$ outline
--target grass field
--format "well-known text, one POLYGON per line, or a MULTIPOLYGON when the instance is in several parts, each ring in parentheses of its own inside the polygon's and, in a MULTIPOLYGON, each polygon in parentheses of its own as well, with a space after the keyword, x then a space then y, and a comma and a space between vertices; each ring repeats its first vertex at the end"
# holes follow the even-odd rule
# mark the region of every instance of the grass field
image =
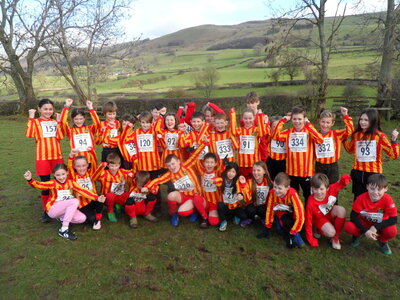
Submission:
MULTIPOLYGON (((34 170, 34 141, 24 137, 25 119, 18 117, 8 117, 0 119, 0 138, 3 142, 0 153, 4 160, 0 180, 1 213, 0 218, 0 299, 129 299, 141 297, 145 299, 266 299, 398 299, 400 288, 399 278, 400 274, 400 243, 398 238, 391 242, 393 256, 385 256, 379 252, 377 244, 364 239, 358 249, 349 248, 350 237, 342 234, 343 246, 341 251, 332 250, 327 240, 322 239, 320 248, 309 248, 287 250, 283 241, 274 230, 269 240, 259 240, 254 237, 261 229, 260 224, 244 229, 229 223, 227 232, 221 233, 215 227, 203 231, 183 218, 179 227, 173 229, 165 213, 159 223, 153 224, 140 219, 138 230, 129 230, 127 217, 120 215, 118 223, 111 224, 103 217, 103 228, 96 233, 87 225, 75 225, 73 229, 79 238, 74 243, 57 237, 58 222, 53 221, 49 224, 40 223, 41 208, 39 192, 29 187, 25 182, 23 174, 26 169, 34 170)), ((388 190, 399 207, 400 183, 398 175, 400 160, 392 161, 385 159, 384 171, 392 185, 388 190)), ((340 194, 340 203, 348 209, 351 204, 352 196, 348 187, 340 194)), ((342 173, 348 173, 351 168, 351 157, 345 153, 340 164, 342 173)), ((387 132, 394 127, 399 128, 399 123, 385 123, 384 127, 387 132)), ((67 141, 62 141, 64 153, 67 154, 67 141)))

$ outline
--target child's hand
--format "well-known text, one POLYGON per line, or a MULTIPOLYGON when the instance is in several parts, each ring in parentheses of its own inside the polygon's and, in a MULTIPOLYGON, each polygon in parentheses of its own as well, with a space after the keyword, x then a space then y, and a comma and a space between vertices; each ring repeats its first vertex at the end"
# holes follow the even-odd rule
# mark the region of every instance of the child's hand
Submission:
POLYGON ((55 113, 57 123, 58 122, 62 121, 61 120, 61 114, 59 113, 55 113))
POLYGON ((71 148, 70 157, 74 157, 75 156, 80 152, 78 148, 73 148, 72 150, 71 148))
POLYGON ((132 178, 134 177, 134 174, 131 172, 130 173, 129 171, 128 176, 132 178))
POLYGON ((94 109, 93 108, 93 102, 89 100, 86 102, 87 109, 88 108, 90 110, 94 109))
POLYGON ((71 106, 73 102, 73 100, 69 98, 68 99, 67 98, 65 102, 66 106, 71 106))
POLYGON ((378 235, 377 232, 376 228, 373 226, 372 225, 366 233, 365 231, 365 236, 369 239, 373 240, 377 240, 378 235))
POLYGON ((108 162, 103 162, 100 164, 104 167, 107 167, 108 166, 108 162))
POLYGON ((187 124, 185 123, 182 123, 178 124, 178 129, 182 131, 185 131, 186 129, 187 124))
POLYGON ((305 124, 309 123, 310 122, 308 118, 306 117, 304 117, 304 120, 305 124))
POLYGON ((258 109, 257 112, 257 114, 262 114, 263 113, 261 109, 258 109))
POLYGON ((285 116, 281 119, 283 119, 285 123, 291 120, 291 114, 290 116, 289 114, 285 116))
POLYGON ((161 139, 162 137, 162 135, 161 134, 157 134, 157 138, 161 139))
POLYGON ((240 176, 239 177, 239 181, 241 184, 245 184, 246 182, 246 180, 244 176, 242 175, 240 176))
POLYGON ((267 114, 265 114, 264 117, 264 123, 267 124, 269 123, 269 118, 267 114))
POLYGON ((32 179, 32 175, 31 170, 30 172, 29 170, 24 173, 24 178, 29 181, 30 180, 32 179))
POLYGON ((100 195, 97 200, 98 202, 103 203, 105 202, 106 198, 104 195, 100 195))
POLYGON ((205 144, 209 143, 209 138, 208 140, 207 135, 203 135, 203 139, 204 143, 207 143, 205 144))
POLYGON ((147 187, 143 187, 141 190, 141 193, 146 194, 149 192, 148 188, 147 187))
POLYGON ((398 137, 398 133, 399 134, 396 128, 392 131, 392 139, 390 140, 395 141, 396 141, 398 137))
POLYGON ((28 110, 29 116, 29 118, 34 118, 36 111, 36 109, 30 109, 28 110))
POLYGON ((230 113, 232 113, 236 112, 235 108, 230 108, 230 113))
POLYGON ((348 115, 348 109, 344 107, 340 107, 340 109, 342 116, 344 116, 348 115))

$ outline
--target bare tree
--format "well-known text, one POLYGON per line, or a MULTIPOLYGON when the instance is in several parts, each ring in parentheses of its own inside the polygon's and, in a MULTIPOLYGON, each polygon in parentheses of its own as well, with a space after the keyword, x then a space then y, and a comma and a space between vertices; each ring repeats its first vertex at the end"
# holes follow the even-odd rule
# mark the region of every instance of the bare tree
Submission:
POLYGON ((217 71, 215 67, 210 66, 206 66, 202 71, 198 72, 193 75, 193 79, 195 83, 196 88, 202 89, 203 93, 206 98, 210 98, 213 90, 216 88, 216 82, 219 80, 220 76, 219 72, 217 71))

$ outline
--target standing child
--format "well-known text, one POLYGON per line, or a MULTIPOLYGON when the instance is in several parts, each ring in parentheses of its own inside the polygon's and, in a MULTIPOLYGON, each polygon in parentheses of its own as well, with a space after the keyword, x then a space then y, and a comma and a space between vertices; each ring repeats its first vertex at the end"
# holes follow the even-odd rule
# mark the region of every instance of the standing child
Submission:
POLYGON ((320 115, 319 123, 320 127, 320 131, 325 141, 321 144, 315 144, 315 151, 316 157, 315 168, 315 172, 326 174, 329 179, 329 184, 333 184, 339 180, 339 172, 338 161, 341 156, 341 149, 342 144, 354 131, 352 119, 348 114, 348 110, 342 106, 340 109, 342 114, 345 126, 345 129, 340 129, 330 130, 335 123, 335 113, 329 110, 324 110, 320 115))
POLYGON ((85 156, 94 169, 97 167, 97 157, 94 145, 94 136, 98 131, 100 127, 100 121, 97 114, 93 108, 93 104, 90 100, 86 103, 93 121, 93 125, 85 125, 85 113, 83 109, 76 108, 72 109, 71 114, 71 118, 74 125, 71 127, 68 123, 68 113, 73 102, 73 99, 66 99, 65 105, 61 115, 61 125, 64 132, 70 141, 70 149, 78 149, 80 153, 76 154, 85 156))
POLYGON ((259 238, 269 238, 270 232, 275 216, 278 223, 283 232, 286 239, 286 246, 289 248, 293 248, 297 246, 301 247, 305 244, 299 233, 304 223, 304 208, 296 190, 290 187, 290 177, 284 173, 279 173, 275 178, 273 185, 273 189, 269 192, 267 202, 266 221, 264 231, 256 236, 259 238))
POLYGON ((273 180, 278 173, 282 172, 286 172, 286 141, 278 141, 271 138, 272 134, 273 136, 275 131, 277 123, 283 118, 279 116, 274 116, 270 118, 271 135, 266 141, 268 149, 268 157, 266 162, 271 179, 273 180))
POLYGON ((367 192, 359 195, 353 204, 349 222, 345 223, 345 232, 353 236, 352 247, 356 247, 359 246, 362 235, 364 235, 369 239, 378 241, 381 250, 384 254, 388 255, 392 254, 388 242, 395 237, 397 233, 397 229, 396 225, 397 221, 397 209, 391 197, 386 193, 388 189, 388 183, 386 178, 381 174, 373 174, 368 178, 367 187, 367 192))
POLYGON ((304 199, 306 202, 309 196, 311 188, 310 183, 310 179, 314 174, 314 143, 320 144, 324 142, 323 136, 321 135, 307 119, 304 109, 300 106, 295 106, 292 110, 291 114, 282 118, 277 125, 272 139, 285 142, 286 146, 287 159, 286 160, 286 172, 290 177, 291 186, 298 192, 302 188, 304 199), (293 128, 282 130, 285 123, 289 121, 290 119, 294 127, 293 128))
MULTIPOLYGON (((29 109, 29 117, 26 129, 26 137, 35 139, 36 145, 36 174, 40 176, 41 181, 45 182, 50 180, 50 175, 55 165, 59 163, 63 163, 62 153, 60 144, 60 140, 64 137, 62 131, 56 120, 52 119, 54 112, 54 103, 48 99, 43 99, 39 101, 38 106, 39 118, 34 119, 36 109, 29 109)), ((42 205, 44 212, 40 220, 45 223, 50 221, 50 219, 46 212, 46 207, 49 197, 49 191, 44 189, 41 194, 42 205)))
POLYGON ((332 248, 340 250, 341 248, 339 237, 344 225, 346 216, 346 212, 345 208, 336 204, 339 190, 343 188, 349 183, 351 179, 349 175, 343 175, 339 181, 330 185, 327 175, 320 173, 316 173, 311 179, 312 193, 308 199, 306 209, 305 225, 306 237, 310 245, 315 247, 319 246, 318 240, 313 236, 313 226, 317 229, 318 233, 331 238, 332 248))
POLYGON ((382 158, 382 150, 392 159, 397 159, 399 155, 399 146, 397 142, 398 132, 396 128, 392 132, 391 140, 381 131, 380 124, 379 114, 377 110, 373 108, 368 108, 361 113, 356 130, 352 135, 350 141, 346 141, 344 145, 347 152, 354 155, 353 167, 351 171, 351 176, 353 183, 352 190, 355 200, 360 194, 367 192, 366 185, 368 177, 376 173, 383 173, 382 158))
POLYGON ((78 193, 89 199, 104 202, 104 196, 98 196, 90 191, 79 186, 76 182, 71 179, 68 179, 67 165, 60 163, 54 166, 53 171, 55 179, 44 182, 39 182, 32 178, 32 173, 28 170, 24 175, 25 179, 27 180, 29 185, 37 189, 44 190, 49 190, 50 192, 49 200, 46 205, 46 211, 51 218, 58 218, 62 219, 62 225, 58 232, 58 236, 71 240, 75 240, 76 238, 75 234, 69 230, 69 223, 82 223, 86 221, 86 216, 78 210, 79 201, 75 196, 73 192, 78 193))

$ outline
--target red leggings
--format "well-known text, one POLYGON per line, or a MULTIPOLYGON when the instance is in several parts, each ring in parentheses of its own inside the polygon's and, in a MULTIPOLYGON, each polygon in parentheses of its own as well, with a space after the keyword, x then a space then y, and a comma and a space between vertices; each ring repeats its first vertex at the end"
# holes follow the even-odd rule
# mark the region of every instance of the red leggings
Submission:
POLYGON ((150 201, 146 203, 146 201, 144 200, 131 205, 125 205, 125 213, 131 218, 138 216, 145 216, 151 213, 156 203, 156 200, 150 201))
MULTIPOLYGON (((395 225, 391 225, 391 226, 386 227, 381 230, 378 230, 379 236, 378 235, 378 240, 382 242, 387 242, 396 236, 397 232, 397 229, 395 225)), ((345 224, 344 228, 345 232, 353 236, 358 236, 363 235, 361 231, 353 222, 349 221, 345 224)))
POLYGON ((130 194, 129 192, 126 192, 120 195, 117 195, 111 192, 106 194, 106 198, 105 203, 104 203, 107 208, 107 212, 109 213, 114 212, 114 206, 115 204, 124 205, 130 194))

